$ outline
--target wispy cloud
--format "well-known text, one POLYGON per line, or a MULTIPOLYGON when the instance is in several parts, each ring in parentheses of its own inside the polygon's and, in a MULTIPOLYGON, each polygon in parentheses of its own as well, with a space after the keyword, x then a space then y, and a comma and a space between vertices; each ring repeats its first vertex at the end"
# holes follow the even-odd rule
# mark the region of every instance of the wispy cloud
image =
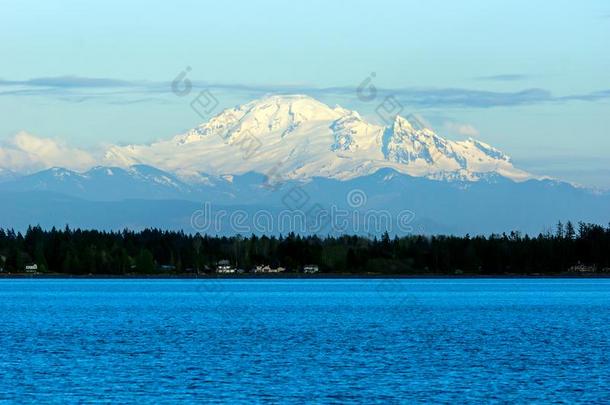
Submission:
MULTIPOLYGON (((0 80, 0 96, 48 96, 71 102, 82 102, 97 101, 111 104, 156 103, 166 103, 173 99, 170 82, 131 81, 108 78, 95 78, 72 76, 34 78, 22 81, 0 80)), ((610 90, 601 90, 590 93, 555 97, 547 90, 539 88, 532 88, 515 91, 492 91, 476 89, 457 88, 410 87, 408 88, 377 88, 379 101, 388 96, 396 97, 403 105, 418 108, 463 108, 482 108, 520 106, 554 102, 583 101, 594 102, 610 99, 610 90)), ((334 96, 349 97, 356 94, 356 88, 347 86, 322 88, 313 86, 295 85, 257 85, 210 83, 193 81, 193 90, 208 89, 221 92, 246 94, 250 97, 259 97, 266 94, 307 94, 313 97, 330 97, 334 96)), ((486 80, 516 81, 525 75, 490 75, 486 80)))
POLYGON ((461 136, 476 137, 479 135, 479 131, 473 125, 465 123, 455 122, 449 121, 444 123, 443 128, 447 133, 452 134, 456 134, 461 136))
POLYGON ((514 92, 499 92, 453 88, 445 88, 441 89, 429 88, 422 89, 405 89, 396 91, 394 94, 406 103, 423 107, 433 107, 437 106, 450 107, 468 107, 485 108, 499 106, 513 106, 546 102, 552 100, 552 96, 549 91, 541 89, 530 89, 514 92))
POLYGON ((74 76, 59 76, 57 77, 43 77, 20 81, 8 80, 4 80, 0 79, 0 85, 40 87, 63 88, 106 88, 129 87, 134 87, 140 83, 122 80, 106 78, 93 78, 74 76))
POLYGON ((590 101, 590 102, 603 100, 610 99, 610 90, 602 90, 586 94, 578 95, 565 96, 560 98, 561 100, 565 100, 569 101, 573 100, 582 101, 590 101))
POLYGON ((0 96, 33 96, 52 97, 62 101, 72 103, 99 102, 109 104, 132 104, 148 102, 153 103, 168 103, 166 99, 159 97, 168 92, 169 84, 147 81, 132 81, 109 78, 97 78, 73 76, 60 76, 58 77, 43 77, 24 80, 6 80, 0 79, 0 96))
POLYGON ((498 74, 500 75, 481 76, 476 78, 476 80, 485 81, 492 81, 511 82, 525 80, 530 78, 530 75, 520 74, 498 74))

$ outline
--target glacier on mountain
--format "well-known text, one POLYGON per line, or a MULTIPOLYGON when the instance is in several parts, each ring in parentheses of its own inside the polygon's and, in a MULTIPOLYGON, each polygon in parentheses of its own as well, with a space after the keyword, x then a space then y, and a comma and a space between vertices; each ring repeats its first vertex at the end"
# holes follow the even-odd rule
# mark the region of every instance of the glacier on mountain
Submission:
POLYGON ((475 181, 494 173, 515 181, 523 181, 535 177, 513 166, 509 157, 491 146, 472 138, 462 141, 454 141, 443 138, 430 129, 397 115, 392 125, 385 127, 368 122, 357 113, 338 106, 331 107, 305 95, 275 95, 227 109, 194 129, 170 139, 144 145, 111 146, 105 153, 103 164, 111 166, 128 167, 139 164, 153 166, 172 173, 189 182, 204 182, 209 175, 217 176, 241 174, 249 172, 268 173, 279 168, 286 179, 310 179, 317 176, 345 180, 372 174, 383 168, 389 168, 408 175, 435 179, 475 181))

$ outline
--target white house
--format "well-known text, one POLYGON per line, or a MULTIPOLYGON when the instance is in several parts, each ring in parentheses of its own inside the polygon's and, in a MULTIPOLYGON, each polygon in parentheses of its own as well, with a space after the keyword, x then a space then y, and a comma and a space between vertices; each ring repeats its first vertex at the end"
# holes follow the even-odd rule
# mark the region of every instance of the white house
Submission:
POLYGON ((280 266, 276 268, 270 268, 268 272, 271 273, 280 273, 285 271, 285 268, 280 266))
POLYGON ((231 266, 230 262, 227 260, 222 260, 217 263, 217 267, 216 269, 217 273, 225 274, 229 274, 237 272, 235 268, 231 266))
POLYGON ((38 271, 38 267, 37 264, 30 264, 25 266, 25 272, 28 273, 35 273, 38 271))
POLYGON ((271 269, 269 265, 257 265, 254 270, 254 273, 266 273, 270 272, 271 269))
POLYGON ((319 271, 319 267, 316 265, 307 265, 303 267, 303 272, 307 274, 311 274, 318 273, 319 271))
POLYGON ((285 268, 280 266, 276 268, 272 268, 271 266, 267 265, 257 265, 254 270, 254 273, 278 273, 283 272, 286 270, 285 268))
POLYGON ((577 273, 594 273, 597 271, 596 270, 595 266, 588 266, 583 264, 579 264, 572 266, 568 269, 568 272, 577 273))

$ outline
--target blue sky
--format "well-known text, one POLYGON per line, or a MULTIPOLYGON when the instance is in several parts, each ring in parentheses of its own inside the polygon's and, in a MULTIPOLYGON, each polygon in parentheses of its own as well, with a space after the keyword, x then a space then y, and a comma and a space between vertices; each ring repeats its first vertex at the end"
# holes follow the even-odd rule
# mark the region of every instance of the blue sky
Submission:
POLYGON ((0 140, 24 130, 38 136, 58 138, 78 146, 90 147, 103 143, 137 143, 166 138, 198 124, 200 120, 188 106, 188 100, 171 94, 168 84, 189 65, 189 77, 197 86, 210 87, 223 106, 230 106, 272 92, 300 92, 371 115, 374 104, 359 101, 355 89, 374 71, 374 83, 382 94, 395 94, 407 112, 421 114, 439 133, 454 139, 473 135, 509 153, 519 167, 588 185, 610 189, 610 53, 607 49, 610 36, 610 4, 606 1, 565 1, 543 2, 519 1, 321 1, 293 2, 279 1, 231 2, 175 1, 153 6, 148 2, 90 1, 24 1, 1 1, 0 26, 0 109, 0 140))

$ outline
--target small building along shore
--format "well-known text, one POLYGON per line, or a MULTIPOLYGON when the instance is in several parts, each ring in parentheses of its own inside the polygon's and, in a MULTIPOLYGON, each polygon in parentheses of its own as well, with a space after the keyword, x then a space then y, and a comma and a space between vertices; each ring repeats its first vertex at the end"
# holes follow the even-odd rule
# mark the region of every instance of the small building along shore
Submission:
POLYGON ((283 267, 272 268, 271 266, 267 265, 257 265, 253 270, 254 273, 261 273, 268 274, 281 273, 286 271, 287 270, 283 267))
POLYGON ((309 265, 305 265, 303 268, 303 273, 308 274, 314 274, 319 273, 319 269, 318 265, 310 264, 309 265))
POLYGON ((220 260, 217 264, 216 271, 217 273, 222 274, 232 274, 236 273, 236 268, 232 266, 229 260, 220 260))
POLYGON ((319 267, 315 264, 309 264, 297 269, 288 270, 287 268, 280 266, 275 267, 267 264, 259 264, 249 270, 244 270, 234 265, 227 259, 224 259, 217 262, 214 270, 216 274, 221 274, 225 275, 230 274, 241 274, 245 273, 256 274, 276 274, 288 272, 292 272, 296 273, 301 272, 305 274, 314 274, 319 273, 319 267))
POLYGON ((27 264, 24 269, 26 273, 37 273, 38 271, 38 265, 36 264, 27 264))

